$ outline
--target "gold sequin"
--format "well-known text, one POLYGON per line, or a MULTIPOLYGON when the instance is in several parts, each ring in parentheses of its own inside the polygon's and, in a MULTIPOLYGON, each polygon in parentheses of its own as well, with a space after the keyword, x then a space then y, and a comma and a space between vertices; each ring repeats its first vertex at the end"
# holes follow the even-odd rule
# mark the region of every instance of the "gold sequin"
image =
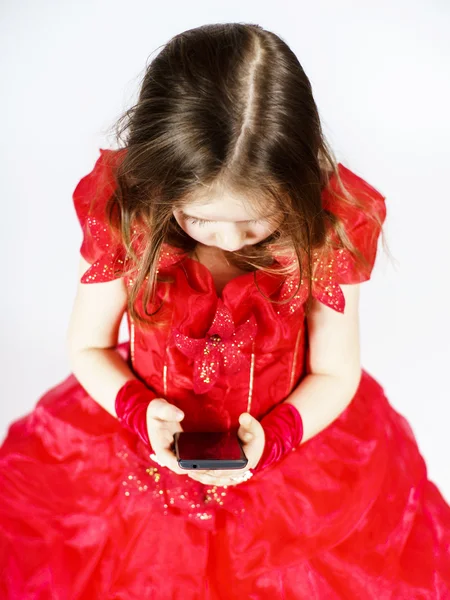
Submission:
POLYGON ((167 365, 168 364, 164 363, 163 370, 163 383, 164 395, 167 396, 167 365))
POLYGON ((253 393, 254 377, 255 354, 255 339, 252 345, 252 350, 250 366, 249 383, 249 389, 247 401, 247 408, 246 412, 250 413, 253 393))
POLYGON ((297 359, 299 347, 299 344, 303 330, 301 326, 299 328, 296 339, 291 370, 289 385, 289 388, 287 394, 290 394, 294 386, 295 381, 294 380, 297 363, 297 359))
POLYGON ((131 362, 134 367, 135 361, 135 325, 133 320, 130 316, 130 344, 131 362))

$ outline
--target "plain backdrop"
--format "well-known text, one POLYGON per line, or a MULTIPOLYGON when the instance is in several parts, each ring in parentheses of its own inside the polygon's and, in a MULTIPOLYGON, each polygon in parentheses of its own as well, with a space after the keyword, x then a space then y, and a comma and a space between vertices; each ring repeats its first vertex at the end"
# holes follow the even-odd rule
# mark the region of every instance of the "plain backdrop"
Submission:
MULTIPOLYGON (((100 147, 107 148, 114 141, 105 134, 122 111, 133 104, 146 64, 173 35, 201 24, 230 21, 257 23, 281 36, 293 49, 310 79, 326 135, 339 160, 387 196, 386 236, 393 259, 389 259, 380 245, 372 280, 361 285, 361 343, 363 367, 382 384, 393 407, 408 419, 428 467, 428 473, 450 503, 450 400, 449 193, 449 50, 450 6, 445 0, 371 1, 332 0, 259 2, 253 1, 204 2, 94 1, 3 0, 1 10, 0 38, 2 95, 1 175, 1 245, 2 269, 1 320, 1 439, 12 422, 32 410, 40 397, 70 374, 64 341, 75 292, 81 232, 72 203, 72 193, 78 180, 92 169, 100 147)), ((122 322, 121 341, 127 339, 126 322, 122 322)))

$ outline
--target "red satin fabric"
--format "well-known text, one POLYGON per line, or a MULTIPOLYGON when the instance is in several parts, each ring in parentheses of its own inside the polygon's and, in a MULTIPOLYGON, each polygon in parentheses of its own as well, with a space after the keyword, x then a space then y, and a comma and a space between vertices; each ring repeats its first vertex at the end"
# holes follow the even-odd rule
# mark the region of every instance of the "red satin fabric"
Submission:
POLYGON ((264 430, 265 438, 264 450, 262 455, 255 468, 250 469, 253 474, 262 471, 274 463, 279 461, 289 452, 297 448, 303 436, 303 422, 300 413, 293 404, 283 402, 272 409, 266 416, 261 419, 261 424, 264 430))
POLYGON ((126 381, 117 394, 115 401, 115 409, 118 419, 122 425, 129 429, 130 431, 135 432, 142 441, 148 448, 151 453, 153 450, 150 441, 147 426, 146 416, 148 405, 157 396, 144 383, 137 379, 126 381))
MULTIPOLYGON (((381 385, 364 369, 358 389, 348 407, 325 429, 244 483, 225 488, 203 485, 154 463, 145 444, 89 396, 72 374, 44 393, 30 413, 12 423, 0 449, 0 599, 74 600, 115 599, 251 600, 372 599, 377 600, 450 599, 450 508, 435 484, 428 479, 426 466, 409 423, 390 404, 381 385)), ((131 339, 116 348, 134 371, 157 394, 184 410, 183 430, 226 430, 238 426, 238 415, 247 410, 259 418, 285 399, 305 374, 305 359, 308 342, 303 308, 304 288, 287 305, 272 304, 265 296, 273 300, 289 297, 294 281, 258 273, 256 287, 252 272, 231 280, 218 299, 210 272, 202 265, 166 246, 160 260, 160 273, 173 276, 174 283, 160 282, 157 301, 165 300, 159 314, 168 325, 143 334, 128 320, 131 339), (223 362, 211 387, 211 365, 197 360, 196 345, 209 349, 213 343, 234 363, 229 371, 223 362), (236 348, 228 341, 246 323, 254 323, 236 348), (188 352, 185 340, 198 340, 188 352), (209 387, 198 394, 195 385, 209 387)), ((122 249, 115 245, 104 226, 103 203, 111 192, 110 175, 118 154, 104 149, 92 172, 83 178, 74 192, 74 203, 84 234, 81 252, 93 264, 83 277, 84 282, 108 281, 120 275, 122 249), (87 208, 95 193, 97 201, 90 216, 87 208)), ((345 304, 339 284, 368 280, 371 269, 358 270, 347 254, 339 251, 325 263, 318 263, 313 295, 332 309, 343 313, 345 304)), ((376 254, 377 231, 365 212, 346 209, 332 200, 333 180, 323 194, 324 204, 344 218, 348 234, 373 265, 376 254)), ((341 176, 366 205, 385 218, 384 196, 341 164, 341 176)))

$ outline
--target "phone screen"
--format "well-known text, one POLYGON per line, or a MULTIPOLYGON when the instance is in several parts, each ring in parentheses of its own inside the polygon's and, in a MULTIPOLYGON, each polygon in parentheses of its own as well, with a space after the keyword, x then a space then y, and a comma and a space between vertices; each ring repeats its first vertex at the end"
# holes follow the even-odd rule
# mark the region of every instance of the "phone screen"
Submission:
POLYGON ((236 438, 236 434, 232 434, 229 432, 184 432, 179 438, 178 445, 180 458, 192 460, 193 459, 239 459, 241 456, 241 448, 236 438))
POLYGON ((241 468, 247 464, 247 460, 236 433, 237 432, 231 431, 225 432, 178 432, 175 436, 175 446, 178 462, 184 468, 241 468))

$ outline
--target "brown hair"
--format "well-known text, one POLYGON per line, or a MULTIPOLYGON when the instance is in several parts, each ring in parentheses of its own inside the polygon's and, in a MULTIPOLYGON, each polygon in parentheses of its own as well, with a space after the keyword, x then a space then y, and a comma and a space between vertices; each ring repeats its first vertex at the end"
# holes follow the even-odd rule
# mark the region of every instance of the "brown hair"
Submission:
MULTIPOLYGON (((120 236, 138 273, 129 291, 129 315, 143 327, 156 321, 147 309, 156 288, 158 259, 163 241, 189 252, 197 243, 180 228, 173 216, 173 209, 181 207, 204 186, 219 185, 248 199, 256 210, 268 199, 276 205, 284 216, 283 222, 269 238, 240 252, 226 253, 229 261, 248 271, 270 270, 269 243, 297 256, 301 276, 304 265, 311 295, 312 251, 326 254, 332 248, 331 231, 336 232, 342 248, 347 248, 363 267, 367 262, 361 252, 351 244, 339 219, 322 206, 321 193, 332 175, 336 178, 342 202, 363 207, 345 188, 340 177, 336 160, 324 137, 310 82, 296 56, 280 37, 256 24, 229 23, 205 25, 185 31, 173 37, 147 67, 136 104, 122 115, 114 125, 117 142, 126 151, 115 172, 116 188, 108 204, 110 224, 113 228, 112 208, 120 207, 120 236), (135 309, 135 301, 145 280, 144 318, 135 309), (137 231, 145 232, 141 253, 135 253, 132 246, 137 231)), ((378 228, 382 232, 382 223, 377 214, 370 214, 378 228)), ((305 308, 309 311, 310 294, 305 308)))

